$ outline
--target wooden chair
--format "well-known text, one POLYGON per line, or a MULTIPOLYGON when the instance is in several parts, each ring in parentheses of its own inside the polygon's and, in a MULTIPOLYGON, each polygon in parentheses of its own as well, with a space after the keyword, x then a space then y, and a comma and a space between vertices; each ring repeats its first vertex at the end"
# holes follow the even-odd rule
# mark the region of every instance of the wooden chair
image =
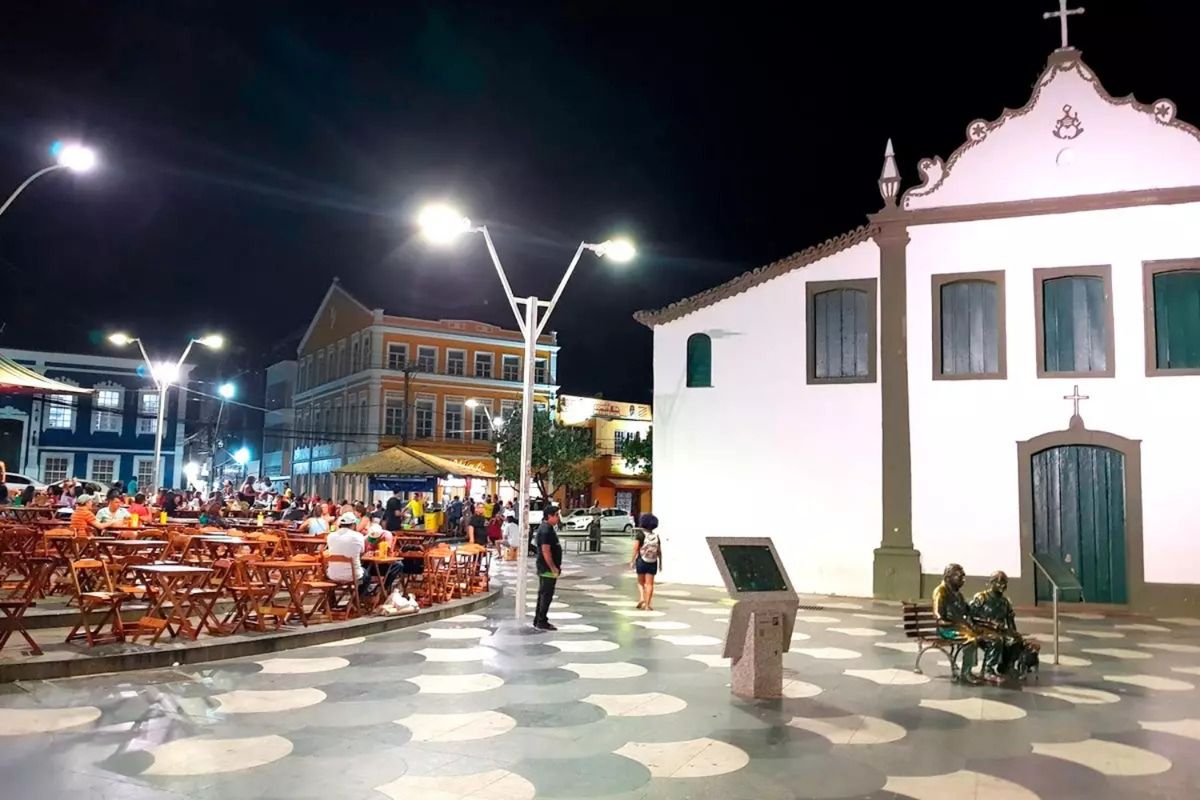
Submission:
POLYGON ((324 588, 323 601, 319 600, 318 603, 330 619, 342 621, 361 616, 361 609, 358 589, 359 581, 354 576, 354 559, 348 556, 325 553, 324 562, 324 580, 320 585, 324 588), (347 579, 337 579, 330 576, 330 566, 343 563, 351 576, 347 579))
POLYGON ((418 602, 425 606, 449 601, 453 596, 455 579, 457 572, 454 551, 445 545, 439 545, 425 551, 424 565, 422 577, 421 591, 418 595, 418 602))
POLYGON ((458 577, 461 582, 461 595, 467 595, 487 591, 490 584, 490 565, 491 551, 484 546, 476 544, 459 545, 456 552, 459 571, 458 577))
POLYGON ((921 673, 920 662, 924 654, 930 650, 940 650, 949 660, 953 679, 957 680, 961 674, 958 664, 965 641, 942 638, 938 631, 937 621, 931 603, 903 602, 902 617, 906 638, 917 640, 918 652, 914 666, 914 672, 921 673))
POLYGON ((13 633, 20 633, 28 644, 33 655, 42 655, 43 651, 30 635, 24 625, 23 618, 28 609, 35 606, 35 598, 41 596, 55 566, 55 560, 47 557, 31 557, 26 560, 24 577, 20 586, 13 589, 5 599, 0 599, 0 611, 4 615, 0 620, 0 649, 1 651, 13 633))
POLYGON ((112 642, 124 641, 125 635, 121 615, 121 608, 126 596, 115 590, 105 565, 97 559, 84 559, 70 562, 70 570, 80 610, 80 621, 66 637, 67 643, 84 638, 90 646, 112 642), (103 610, 104 614, 98 623, 92 625, 89 615, 98 610, 103 610), (103 634, 104 626, 109 624, 109 634, 103 634), (101 587, 96 590, 83 590, 92 586, 101 587))
POLYGON ((261 632, 266 630, 269 622, 276 629, 280 629, 288 609, 274 606, 274 595, 278 586, 258 578, 256 566, 262 559, 256 554, 245 554, 235 558, 224 588, 233 605, 218 623, 217 631, 222 634, 232 634, 243 628, 252 628, 261 632))

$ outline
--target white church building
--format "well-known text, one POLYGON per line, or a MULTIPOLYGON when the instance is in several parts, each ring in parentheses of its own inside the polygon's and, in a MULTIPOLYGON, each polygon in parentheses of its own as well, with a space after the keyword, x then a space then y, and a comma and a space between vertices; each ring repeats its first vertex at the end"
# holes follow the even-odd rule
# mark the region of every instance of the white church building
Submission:
POLYGON ((1064 35, 1064 46, 1051 55, 1025 106, 966 126, 966 141, 949 157, 919 161, 920 184, 904 191, 889 141, 879 184, 885 206, 866 225, 669 306, 635 316, 654 333, 655 498, 671 580, 719 583, 704 536, 772 536, 799 591, 904 599, 929 596, 948 561, 964 564, 972 591, 995 569, 1009 573, 1012 598, 1020 605, 1048 596, 1048 584, 1034 573, 1033 553, 1056 558, 1076 573, 1086 600, 1149 611, 1200 610, 1200 130, 1178 119, 1174 103, 1111 97, 1064 35), (749 487, 768 475, 788 501, 765 504, 714 503, 713 475, 749 487))

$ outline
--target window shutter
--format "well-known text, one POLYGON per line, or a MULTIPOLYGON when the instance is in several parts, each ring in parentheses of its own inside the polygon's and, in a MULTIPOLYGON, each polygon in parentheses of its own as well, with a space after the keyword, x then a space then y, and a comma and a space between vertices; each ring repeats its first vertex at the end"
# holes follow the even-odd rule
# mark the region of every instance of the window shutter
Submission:
POLYGON ((813 298, 815 321, 815 377, 822 378, 862 377, 869 375, 869 333, 871 323, 867 292, 855 289, 836 289, 816 294, 813 298))
POLYGON ((1156 353, 1156 366, 1160 369, 1200 369, 1200 271, 1174 271, 1155 274, 1153 279, 1156 353))
POLYGON ((1108 332, 1103 278, 1091 276, 1073 276, 1043 281, 1044 370, 1049 373, 1060 372, 1104 372, 1107 368, 1109 356, 1107 352, 1108 332))
POLYGON ((687 387, 711 387, 711 338, 704 334, 694 334, 687 340, 687 387))
POLYGON ((998 286, 990 281, 968 280, 948 283, 940 287, 941 321, 941 372, 945 375, 997 374, 1000 370, 999 350, 998 286))

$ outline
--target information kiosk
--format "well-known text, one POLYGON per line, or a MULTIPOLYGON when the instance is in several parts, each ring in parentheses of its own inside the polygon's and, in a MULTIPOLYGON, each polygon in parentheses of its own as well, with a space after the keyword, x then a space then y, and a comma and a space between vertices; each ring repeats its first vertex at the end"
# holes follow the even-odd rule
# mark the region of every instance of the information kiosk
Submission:
POLYGON ((799 601, 770 538, 708 537, 707 541, 727 589, 736 603, 732 611, 723 654, 732 660, 732 692, 740 697, 776 698, 782 695, 782 654, 789 649, 799 601))

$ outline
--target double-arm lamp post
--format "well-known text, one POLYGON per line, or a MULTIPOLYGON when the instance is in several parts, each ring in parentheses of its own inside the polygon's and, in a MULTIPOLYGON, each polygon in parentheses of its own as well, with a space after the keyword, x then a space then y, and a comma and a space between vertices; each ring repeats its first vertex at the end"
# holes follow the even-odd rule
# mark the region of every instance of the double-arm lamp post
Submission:
POLYGON ((177 362, 164 361, 157 364, 152 363, 140 338, 132 337, 127 334, 118 332, 110 335, 107 340, 114 345, 122 347, 132 343, 137 343, 146 367, 159 392, 158 401, 153 470, 153 491, 157 491, 161 486, 161 463, 168 389, 170 385, 178 380, 183 364, 193 345, 198 344, 214 350, 220 349, 224 344, 224 338, 217 333, 198 338, 191 338, 177 362))
MULTIPOLYGON (((434 244, 449 244, 465 233, 477 233, 482 235, 508 301, 524 340, 521 448, 521 464, 519 488, 519 522, 521 531, 528 537, 532 443, 534 373, 536 346, 548 320, 584 252, 591 251, 616 263, 627 263, 635 257, 637 251, 630 240, 622 238, 607 240, 599 244, 581 242, 551 299, 547 302, 534 296, 519 298, 514 296, 486 225, 476 225, 450 206, 438 204, 425 207, 418 216, 418 225, 427 239, 434 244)), ((518 559, 515 619, 519 623, 524 620, 526 603, 527 557, 522 553, 518 559)))

